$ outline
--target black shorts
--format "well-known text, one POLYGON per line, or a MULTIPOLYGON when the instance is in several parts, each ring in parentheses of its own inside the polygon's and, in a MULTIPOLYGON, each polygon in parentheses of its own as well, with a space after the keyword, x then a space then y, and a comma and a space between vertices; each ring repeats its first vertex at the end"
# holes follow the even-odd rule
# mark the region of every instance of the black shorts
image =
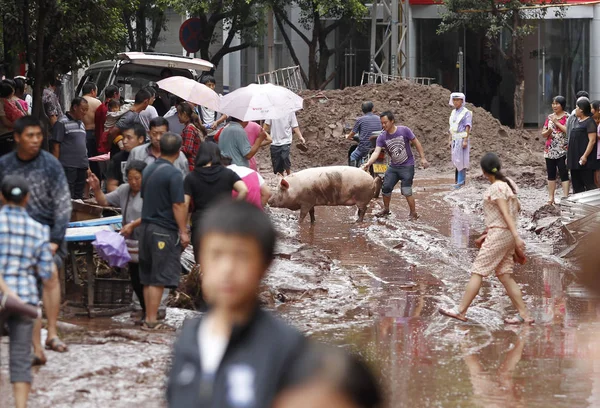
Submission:
POLYGON ((270 148, 271 153, 271 157, 273 169, 274 174, 282 173, 287 170, 291 169, 290 153, 290 149, 291 145, 274 146, 272 144, 270 148))
POLYGON ((141 284, 145 286, 151 286, 171 288, 177 288, 179 284, 182 269, 180 260, 182 251, 178 232, 161 227, 157 225, 146 223, 142 223, 139 234, 140 238, 139 243, 139 271, 141 284))

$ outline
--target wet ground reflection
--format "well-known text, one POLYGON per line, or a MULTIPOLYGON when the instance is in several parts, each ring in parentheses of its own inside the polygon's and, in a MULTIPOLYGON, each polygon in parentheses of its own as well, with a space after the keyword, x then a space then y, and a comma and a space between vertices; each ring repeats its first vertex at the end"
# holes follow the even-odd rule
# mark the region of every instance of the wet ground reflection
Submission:
POLYGON ((382 221, 370 220, 363 225, 354 225, 353 211, 342 208, 318 208, 316 225, 303 224, 299 228, 300 241, 322 248, 352 272, 356 284, 363 285, 374 319, 371 325, 354 328, 351 321, 341 329, 316 331, 315 338, 349 347, 361 354, 379 370, 386 387, 391 407, 547 407, 600 406, 600 310, 598 300, 567 295, 567 288, 573 286, 573 273, 555 258, 543 253, 530 253, 530 262, 516 271, 515 278, 522 285, 526 301, 533 310, 538 323, 531 327, 506 327, 502 318, 515 312, 497 279, 487 280, 469 315, 471 321, 465 325, 437 315, 437 307, 452 305, 458 300, 468 279, 469 268, 476 252, 471 243, 483 228, 480 218, 448 205, 438 181, 432 180, 417 194, 422 219, 416 223, 405 221, 406 204, 395 199, 392 218, 382 221))

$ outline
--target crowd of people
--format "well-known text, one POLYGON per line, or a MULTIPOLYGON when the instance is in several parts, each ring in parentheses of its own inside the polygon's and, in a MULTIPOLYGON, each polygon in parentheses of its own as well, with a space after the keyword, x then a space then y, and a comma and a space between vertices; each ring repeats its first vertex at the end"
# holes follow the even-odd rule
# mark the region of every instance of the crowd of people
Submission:
MULTIPOLYGON (((308 343, 300 333, 260 309, 256 292, 273 259, 276 235, 269 217, 262 211, 272 193, 258 171, 255 156, 263 148, 270 147, 273 173, 284 177, 292 172, 290 150, 295 135, 302 145, 306 144, 294 113, 262 124, 240 120, 163 93, 151 86, 139 89, 132 104, 125 104, 116 85, 104 88, 104 102, 98 99, 98 87, 89 81, 64 114, 52 83, 43 93, 43 108, 50 125, 49 152, 42 149, 43 125, 29 115, 31 104, 23 90, 24 82, 18 78, 0 82, 0 133, 13 132, 16 150, 0 158, 0 175, 3 205, 0 211, 0 291, 36 306, 42 299, 49 324, 46 345, 41 344, 41 321, 14 315, 1 316, 10 329, 10 370, 17 407, 26 406, 31 380, 31 364, 46 364, 44 348, 62 353, 69 350, 56 331, 60 304, 58 274, 66 255, 65 233, 71 214, 71 201, 93 196, 98 205, 121 208, 123 219, 122 230, 131 258, 128 268, 140 311, 133 320, 147 332, 167 332, 176 330, 164 321, 166 292, 180 285, 182 251, 192 243, 196 267, 192 273, 202 273, 202 293, 209 312, 184 324, 176 344, 166 393, 169 406, 275 406, 281 408, 306 406, 306 396, 320 395, 322 406, 375 407, 382 401, 376 383, 362 363, 351 356, 308 343)), ((473 265, 471 279, 457 309, 440 309, 440 313, 466 322, 469 306, 478 293, 484 278, 496 273, 517 310, 516 317, 504 320, 509 324, 533 323, 533 318, 512 275, 515 262, 525 262, 524 244, 516 228, 520 207, 515 182, 504 176, 498 155, 486 154, 479 164, 491 185, 484 194, 485 233, 476 243, 482 247, 473 265)), ((579 93, 574 114, 567 115, 565 98, 556 96, 542 134, 547 139, 545 152, 551 205, 554 201, 557 173, 561 179, 564 197, 570 193, 570 180, 575 193, 598 188, 600 163, 597 134, 600 130, 600 104, 579 93)), ((384 149, 391 158, 383 182, 383 209, 376 216, 389 216, 392 193, 399 181, 413 221, 419 218, 413 193, 416 148, 423 167, 428 166, 423 147, 410 128, 398 125, 391 110, 375 116, 373 104, 368 101, 348 138, 359 137, 359 144, 350 159, 368 172, 384 149)), ((465 185, 474 115, 466 107, 465 94, 452 93, 448 134, 450 154, 455 170, 455 189, 465 185)), ((214 89, 215 79, 207 74, 201 82, 214 89)))

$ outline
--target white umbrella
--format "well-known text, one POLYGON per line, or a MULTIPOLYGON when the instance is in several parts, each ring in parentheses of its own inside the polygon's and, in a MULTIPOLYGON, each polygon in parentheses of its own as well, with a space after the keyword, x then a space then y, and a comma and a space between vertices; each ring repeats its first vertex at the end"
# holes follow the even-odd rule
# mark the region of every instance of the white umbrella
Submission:
POLYGON ((236 118, 243 121, 249 121, 269 119, 278 119, 290 114, 303 108, 303 99, 289 89, 271 84, 253 84, 236 90, 226 95, 221 98, 220 112, 236 118))
POLYGON ((210 88, 203 84, 201 84, 194 80, 181 76, 174 76, 158 81, 157 83, 160 88, 177 96, 187 101, 195 104, 204 106, 215 111, 220 111, 220 98, 218 94, 210 88))

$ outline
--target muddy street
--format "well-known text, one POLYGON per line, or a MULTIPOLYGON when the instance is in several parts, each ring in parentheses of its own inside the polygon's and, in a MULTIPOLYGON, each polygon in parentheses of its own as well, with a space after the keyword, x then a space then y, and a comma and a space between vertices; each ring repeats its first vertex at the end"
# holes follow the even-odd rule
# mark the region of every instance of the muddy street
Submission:
MULTIPOLYGON (((355 209, 340 207, 317 207, 315 224, 297 222, 299 214, 277 209, 269 210, 282 237, 277 250, 277 258, 267 279, 262 299, 271 309, 312 337, 359 353, 372 364, 385 386, 389 407, 548 407, 599 406, 600 388, 595 378, 600 377, 600 326, 597 322, 598 302, 576 288, 570 267, 555 256, 555 241, 528 231, 532 213, 545 202, 545 191, 524 187, 521 193, 524 212, 520 227, 527 243, 529 263, 516 269, 515 278, 522 286, 526 302, 536 316, 534 327, 506 327, 502 318, 515 312, 498 279, 489 278, 468 314, 470 323, 462 323, 438 315, 437 308, 457 305, 469 276, 469 269, 476 253, 473 243, 483 229, 479 199, 485 186, 477 181, 454 193, 450 188, 451 180, 430 172, 420 172, 415 185, 417 209, 422 218, 415 222, 406 221, 409 209, 398 191, 394 192, 391 217, 378 221, 369 214, 380 210, 380 201, 373 201, 363 224, 355 224, 355 209)), ((30 406, 77 407, 127 407, 132 406, 163 407, 165 372, 169 363, 173 335, 149 335, 134 328, 126 314, 114 318, 72 319, 62 329, 71 349, 67 354, 50 353, 48 365, 36 370, 30 406)), ((0 406, 8 406, 7 339, 3 337, 0 352, 0 406)), ((175 325, 194 312, 168 309, 168 322, 175 325)))

